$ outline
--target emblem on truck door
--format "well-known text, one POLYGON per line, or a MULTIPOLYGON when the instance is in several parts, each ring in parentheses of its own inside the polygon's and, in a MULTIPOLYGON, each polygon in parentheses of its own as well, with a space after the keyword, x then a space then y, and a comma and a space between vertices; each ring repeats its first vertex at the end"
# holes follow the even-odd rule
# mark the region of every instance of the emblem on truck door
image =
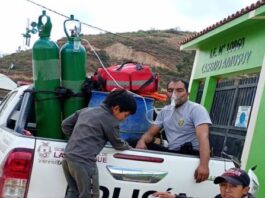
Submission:
POLYGON ((51 150, 51 145, 50 147, 48 142, 42 142, 41 145, 40 144, 37 150, 38 153, 41 158, 48 158, 52 151, 51 150))

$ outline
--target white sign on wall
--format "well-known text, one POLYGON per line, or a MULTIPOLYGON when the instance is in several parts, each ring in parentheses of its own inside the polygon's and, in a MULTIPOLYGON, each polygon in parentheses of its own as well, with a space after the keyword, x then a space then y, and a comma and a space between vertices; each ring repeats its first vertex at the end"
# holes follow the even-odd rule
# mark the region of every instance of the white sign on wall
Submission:
POLYGON ((250 114, 251 106, 239 106, 236 119, 235 124, 236 127, 240 127, 247 128, 249 118, 250 114))

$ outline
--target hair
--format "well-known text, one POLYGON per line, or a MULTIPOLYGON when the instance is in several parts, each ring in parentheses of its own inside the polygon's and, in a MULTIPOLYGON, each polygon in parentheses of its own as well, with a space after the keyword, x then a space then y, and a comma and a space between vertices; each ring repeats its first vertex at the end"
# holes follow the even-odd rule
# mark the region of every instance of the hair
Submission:
POLYGON ((130 112, 130 114, 134 114, 136 112, 137 106, 134 96, 127 91, 123 89, 117 89, 109 93, 103 102, 108 108, 114 107, 115 106, 119 106, 121 112, 130 112))
POLYGON ((172 82, 177 83, 175 82, 179 82, 179 81, 183 83, 186 90, 188 92, 189 83, 186 81, 182 79, 173 78, 167 83, 167 87, 168 89, 168 85, 172 82))

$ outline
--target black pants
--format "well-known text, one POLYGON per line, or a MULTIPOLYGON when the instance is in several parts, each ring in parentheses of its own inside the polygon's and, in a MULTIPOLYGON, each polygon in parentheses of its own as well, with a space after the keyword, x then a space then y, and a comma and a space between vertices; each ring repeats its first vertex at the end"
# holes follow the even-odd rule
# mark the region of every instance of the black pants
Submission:
MULTIPOLYGON (((160 145, 153 142, 152 142, 147 145, 148 150, 152 150, 159 151, 175 153, 191 155, 195 156, 199 156, 199 151, 192 148, 192 146, 191 142, 187 142, 183 144, 179 150, 169 150, 169 149, 165 147, 160 145)), ((138 139, 127 139, 125 140, 129 143, 130 147, 131 145, 134 149, 137 143, 138 139)))
POLYGON ((153 143, 148 144, 147 147, 150 150, 162 151, 167 152, 183 154, 198 156, 199 156, 199 152, 198 150, 194 150, 192 147, 191 143, 189 142, 186 143, 182 145, 180 149, 178 150, 170 150, 167 148, 163 146, 156 144, 152 142, 153 143))

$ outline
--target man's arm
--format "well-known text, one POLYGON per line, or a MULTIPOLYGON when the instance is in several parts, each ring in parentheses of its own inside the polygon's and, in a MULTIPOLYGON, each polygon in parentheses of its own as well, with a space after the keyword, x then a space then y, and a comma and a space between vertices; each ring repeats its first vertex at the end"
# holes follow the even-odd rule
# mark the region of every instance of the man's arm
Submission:
POLYGON ((157 125, 152 125, 149 129, 140 139, 137 143, 136 148, 141 149, 147 149, 147 144, 153 141, 153 139, 160 131, 160 127, 157 125))
POLYGON ((132 148, 126 141, 119 136, 119 133, 117 129, 113 128, 111 129, 107 127, 107 128, 103 129, 107 132, 105 134, 107 135, 108 139, 109 143, 110 142, 114 149, 119 150, 127 150, 132 148))
POLYGON ((202 124, 198 126, 197 126, 195 130, 196 130, 196 135, 198 139, 199 143, 200 161, 199 165, 196 170, 194 176, 197 183, 204 181, 209 178, 209 168, 208 166, 210 157, 210 153, 209 134, 209 128, 208 124, 202 124))
POLYGON ((100 128, 102 128, 107 141, 109 141, 111 145, 112 145, 114 149, 119 150, 127 150, 132 148, 124 139, 120 137, 119 130, 119 125, 118 127, 119 122, 117 121, 114 123, 113 119, 108 118, 108 116, 99 121, 100 123, 100 128))
POLYGON ((63 133, 68 136, 70 136, 71 135, 73 130, 78 118, 79 114, 80 111, 78 111, 74 113, 65 119, 63 120, 61 125, 63 133))

